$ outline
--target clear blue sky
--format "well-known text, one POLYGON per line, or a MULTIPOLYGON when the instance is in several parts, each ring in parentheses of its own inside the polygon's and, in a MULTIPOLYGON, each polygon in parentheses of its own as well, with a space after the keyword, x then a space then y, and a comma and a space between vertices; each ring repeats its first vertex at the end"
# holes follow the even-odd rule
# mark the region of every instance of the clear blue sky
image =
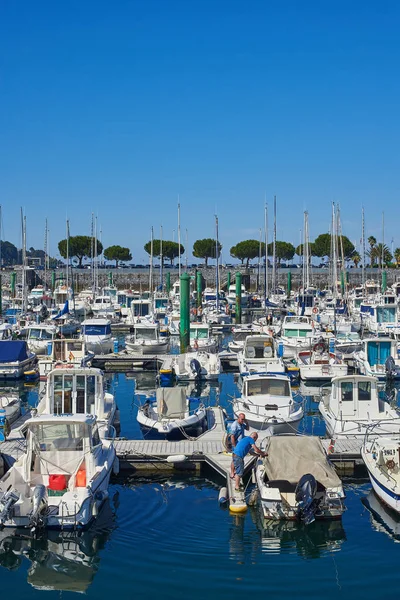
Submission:
POLYGON ((20 245, 19 207, 26 211, 28 246, 43 247, 44 220, 49 220, 51 254, 56 254, 56 243, 65 236, 65 218, 69 217, 71 235, 90 234, 91 212, 97 215, 104 245, 120 244, 131 248, 134 262, 141 262, 152 224, 157 235, 162 223, 165 239, 177 238, 176 208, 179 194, 183 243, 188 229, 190 249, 195 239, 214 236, 214 214, 218 212, 224 261, 230 261, 229 248, 238 241, 256 236, 263 223, 264 194, 271 208, 274 194, 278 201, 278 238, 298 244, 304 209, 309 211, 311 239, 328 230, 332 200, 341 204, 343 232, 354 242, 360 239, 362 204, 365 208, 367 233, 381 239, 381 214, 385 210, 385 242, 400 246, 398 221, 399 181, 400 3, 393 1, 335 1, 135 0, 56 0, 3 0, 0 11, 0 182, 0 202, 3 208, 3 238, 20 245))

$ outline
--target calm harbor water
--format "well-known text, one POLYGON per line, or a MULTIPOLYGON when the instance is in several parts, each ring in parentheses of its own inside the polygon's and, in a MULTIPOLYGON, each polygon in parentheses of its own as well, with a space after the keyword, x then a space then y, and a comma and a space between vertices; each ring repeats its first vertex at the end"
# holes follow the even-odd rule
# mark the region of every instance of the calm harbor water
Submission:
MULTIPOLYGON (((150 477, 134 476, 115 479, 110 489, 110 505, 105 507, 95 527, 79 536, 64 532, 54 532, 36 540, 10 531, 0 532, 0 573, 3 595, 14 598, 71 597, 84 591, 88 598, 104 599, 112 597, 124 598, 231 598, 239 594, 262 594, 274 598, 319 598, 334 594, 344 598, 398 598, 400 547, 400 526, 370 494, 370 485, 366 479, 346 481, 347 509, 342 522, 314 523, 306 528, 296 524, 275 523, 265 530, 260 526, 257 509, 252 509, 244 516, 233 516, 218 506, 218 493, 222 482, 211 470, 200 475, 172 476, 156 470, 150 477), (366 506, 372 505, 379 513, 372 514, 366 506)), ((107 375, 110 389, 115 393, 121 413, 122 436, 141 437, 136 420, 135 392, 144 393, 154 385, 154 374, 140 374, 133 376, 107 375)), ((211 389, 211 403, 218 401, 229 409, 229 400, 236 390, 233 374, 220 377, 219 390, 211 389)), ((318 416, 316 403, 308 396, 305 430, 322 434, 324 427, 318 416)), ((34 404, 37 393, 36 388, 26 392, 28 403, 34 404)))

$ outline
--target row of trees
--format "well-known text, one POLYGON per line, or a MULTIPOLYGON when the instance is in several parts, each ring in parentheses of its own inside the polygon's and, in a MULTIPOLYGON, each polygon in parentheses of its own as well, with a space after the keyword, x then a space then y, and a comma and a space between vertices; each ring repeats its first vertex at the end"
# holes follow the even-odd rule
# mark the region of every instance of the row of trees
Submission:
MULTIPOLYGON (((103 253, 105 259, 117 263, 133 260, 129 248, 114 245, 104 249, 102 244, 99 240, 95 241, 91 236, 70 236, 68 243, 68 253, 71 259, 75 259, 81 268, 83 260, 95 255, 99 256, 103 253)), ((251 239, 240 242, 230 248, 230 255, 248 266, 250 261, 265 254, 265 243, 251 239)), ((400 248, 396 248, 392 256, 387 246, 382 243, 378 243, 375 237, 371 236, 367 239, 369 247, 367 254, 370 260, 371 266, 389 264, 394 258, 398 266, 400 263, 400 248)), ((144 250, 150 255, 153 249, 153 257, 160 257, 162 253, 164 259, 169 260, 173 264, 174 260, 185 252, 184 246, 173 241, 165 240, 154 240, 145 243, 144 250)), ((194 257, 204 260, 207 267, 209 259, 220 257, 223 245, 210 237, 195 241, 192 252, 194 257)), ((329 258, 331 254, 332 239, 329 232, 318 236, 315 240, 309 244, 309 255, 323 259, 329 258)), ((290 242, 276 241, 275 248, 276 259, 278 264, 283 260, 292 260, 295 254, 299 256, 303 256, 303 245, 301 244, 295 248, 290 242)), ((21 263, 21 251, 10 242, 4 240, 1 244, 1 256, 3 265, 12 265, 21 263)), ((350 240, 345 236, 339 236, 339 251, 343 253, 345 260, 352 260, 357 268, 361 261, 361 257, 350 240)), ((31 248, 26 252, 28 257, 45 259, 44 251, 31 248)), ((67 239, 59 241, 58 249, 62 258, 67 259, 67 239)), ((267 253, 269 257, 273 255, 273 242, 268 244, 267 253)), ((57 263, 56 259, 50 259, 51 268, 57 263)))

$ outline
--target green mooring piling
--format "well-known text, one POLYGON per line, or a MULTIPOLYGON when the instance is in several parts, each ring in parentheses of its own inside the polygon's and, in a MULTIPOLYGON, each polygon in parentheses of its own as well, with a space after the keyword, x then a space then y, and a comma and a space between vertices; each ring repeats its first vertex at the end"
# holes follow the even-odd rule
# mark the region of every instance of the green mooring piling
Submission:
POLYGON ((190 276, 185 272, 180 278, 180 349, 181 353, 185 353, 190 343, 190 276))
POLYGON ((240 324, 241 322, 242 313, 241 304, 241 295, 242 277, 240 272, 236 272, 236 305, 235 320, 236 324, 240 324))
POLYGON ((292 285, 292 278, 291 271, 289 271, 287 275, 287 297, 289 298, 291 293, 292 285))
POLYGON ((109 287, 112 287, 113 285, 113 273, 110 271, 108 274, 108 279, 109 287))

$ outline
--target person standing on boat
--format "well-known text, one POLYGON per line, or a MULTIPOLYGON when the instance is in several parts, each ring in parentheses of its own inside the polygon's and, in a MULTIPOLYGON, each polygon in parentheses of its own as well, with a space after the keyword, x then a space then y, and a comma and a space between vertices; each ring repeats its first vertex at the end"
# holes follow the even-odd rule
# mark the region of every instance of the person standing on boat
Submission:
POLYGON ((232 455, 235 474, 235 490, 239 492, 241 478, 244 473, 244 459, 247 454, 251 451, 256 453, 263 457, 269 456, 268 454, 259 449, 255 444, 258 438, 258 434, 254 432, 249 436, 244 437, 243 439, 239 441, 233 451, 233 455, 232 455))
MULTIPOLYGON (((245 413, 240 413, 237 418, 233 423, 230 428, 230 432, 229 439, 232 451, 233 451, 238 441, 239 441, 245 437, 245 431, 249 430, 249 426, 245 418, 245 413)), ((233 461, 231 464, 231 478, 233 479, 235 475, 234 470, 233 461)))

